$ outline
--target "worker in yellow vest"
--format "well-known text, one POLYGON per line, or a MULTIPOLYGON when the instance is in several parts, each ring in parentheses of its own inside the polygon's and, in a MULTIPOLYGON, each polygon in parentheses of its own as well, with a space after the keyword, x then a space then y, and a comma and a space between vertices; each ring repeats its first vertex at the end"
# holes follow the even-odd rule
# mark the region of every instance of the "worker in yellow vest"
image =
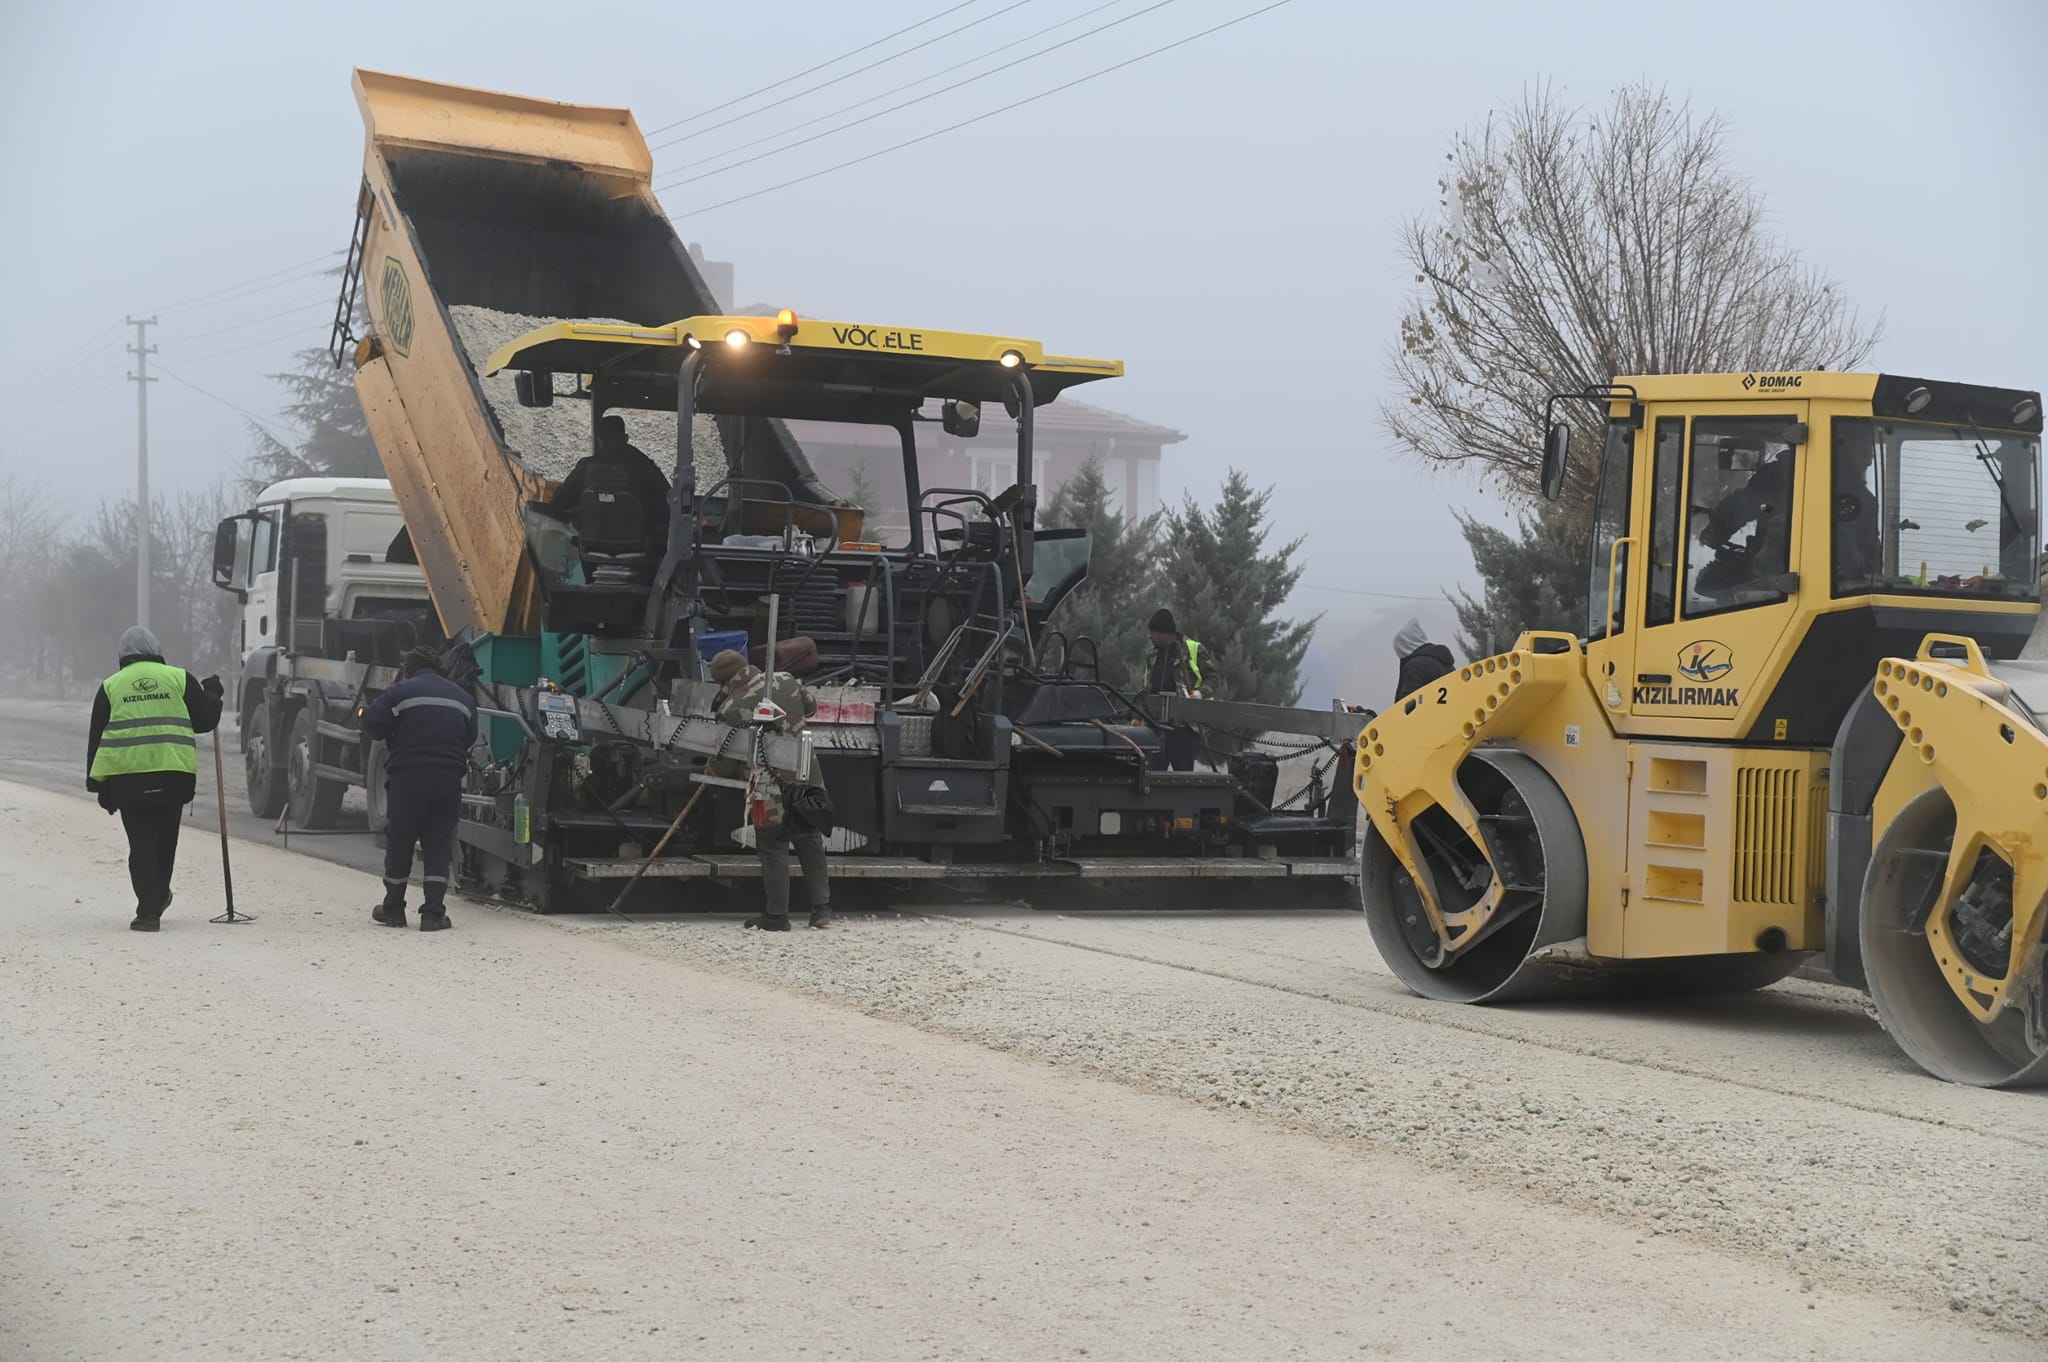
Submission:
POLYGON ((131 930, 155 932, 172 896, 170 886, 183 808, 194 798, 197 766, 196 734, 214 731, 221 716, 223 688, 217 675, 200 680, 164 662, 161 645, 149 630, 139 625, 126 630, 119 643, 119 669, 103 683, 96 696, 90 722, 87 785, 105 811, 120 814, 129 843, 129 872, 137 903, 131 930))
MULTIPOLYGON (((1145 686, 1146 692, 1200 699, 1202 695, 1204 645, 1183 635, 1170 609, 1161 607, 1150 617, 1147 627, 1152 650, 1147 663, 1145 686)), ((1198 730, 1190 726, 1162 727, 1162 750, 1154 756, 1155 768, 1184 772, 1193 771, 1202 742, 1198 730)))

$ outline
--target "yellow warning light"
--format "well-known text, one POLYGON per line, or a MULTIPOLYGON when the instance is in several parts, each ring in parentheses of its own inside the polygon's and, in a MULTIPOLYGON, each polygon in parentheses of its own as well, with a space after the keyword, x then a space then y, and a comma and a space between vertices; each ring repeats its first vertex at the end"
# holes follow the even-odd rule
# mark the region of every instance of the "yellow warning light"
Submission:
POLYGON ((776 329, 779 336, 785 343, 795 336, 800 328, 797 316, 792 309, 784 308, 779 311, 776 318, 776 329))

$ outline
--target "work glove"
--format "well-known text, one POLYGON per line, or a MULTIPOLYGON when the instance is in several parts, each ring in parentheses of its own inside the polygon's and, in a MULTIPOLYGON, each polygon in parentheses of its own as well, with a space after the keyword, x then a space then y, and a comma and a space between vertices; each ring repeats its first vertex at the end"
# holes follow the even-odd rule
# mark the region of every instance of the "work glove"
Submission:
POLYGON ((201 680, 200 687, 203 693, 216 700, 222 699, 224 692, 223 684, 218 675, 211 675, 201 680))
POLYGON ((111 815, 117 812, 117 804, 113 795, 110 791, 103 789, 97 793, 97 802, 102 809, 111 815))

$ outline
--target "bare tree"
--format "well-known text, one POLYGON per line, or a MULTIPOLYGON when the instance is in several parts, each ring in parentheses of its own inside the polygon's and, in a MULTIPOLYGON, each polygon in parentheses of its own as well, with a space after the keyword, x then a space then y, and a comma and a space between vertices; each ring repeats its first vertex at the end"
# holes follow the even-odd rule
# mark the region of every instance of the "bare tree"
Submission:
MULTIPOLYGON (((1860 363, 1881 335, 1881 322, 1866 327, 1833 282, 1769 233, 1763 198, 1728 166, 1720 116, 1699 117, 1655 87, 1619 89, 1604 114, 1587 115, 1544 86, 1452 140, 1436 210, 1406 223, 1401 246, 1418 285, 1402 317, 1392 363, 1400 397, 1381 406, 1384 425, 1402 447, 1430 464, 1478 464, 1483 476, 1519 496, 1534 491, 1540 465, 1540 424, 1547 395, 1630 374, 1837 369, 1860 363)), ((1588 495, 1593 460, 1575 459, 1574 497, 1588 495)), ((1597 412, 1566 412, 1588 439, 1596 433, 1597 412)))
POLYGON ((31 585, 40 579, 57 546, 61 526, 45 486, 35 474, 9 463, 0 467, 0 578, 11 585, 0 597, 0 626, 15 643, 6 664, 12 681, 43 680, 54 657, 35 623, 31 585))

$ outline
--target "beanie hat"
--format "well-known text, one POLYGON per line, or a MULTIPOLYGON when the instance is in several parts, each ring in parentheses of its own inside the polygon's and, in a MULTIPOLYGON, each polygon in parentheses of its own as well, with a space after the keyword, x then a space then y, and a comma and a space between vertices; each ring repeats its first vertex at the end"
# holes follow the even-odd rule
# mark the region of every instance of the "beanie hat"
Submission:
POLYGON ((1174 617, 1170 610, 1162 607, 1154 612, 1148 623, 1148 630, 1152 632, 1171 633, 1178 633, 1174 617))
POLYGON ((409 676, 423 670, 429 670, 439 673, 442 669, 439 649, 429 644, 421 644, 407 651, 402 657, 400 670, 402 675, 409 676))
POLYGON ((727 649, 719 652, 710 661, 709 670, 712 680, 722 685, 729 681, 747 665, 745 657, 736 650, 727 649))

